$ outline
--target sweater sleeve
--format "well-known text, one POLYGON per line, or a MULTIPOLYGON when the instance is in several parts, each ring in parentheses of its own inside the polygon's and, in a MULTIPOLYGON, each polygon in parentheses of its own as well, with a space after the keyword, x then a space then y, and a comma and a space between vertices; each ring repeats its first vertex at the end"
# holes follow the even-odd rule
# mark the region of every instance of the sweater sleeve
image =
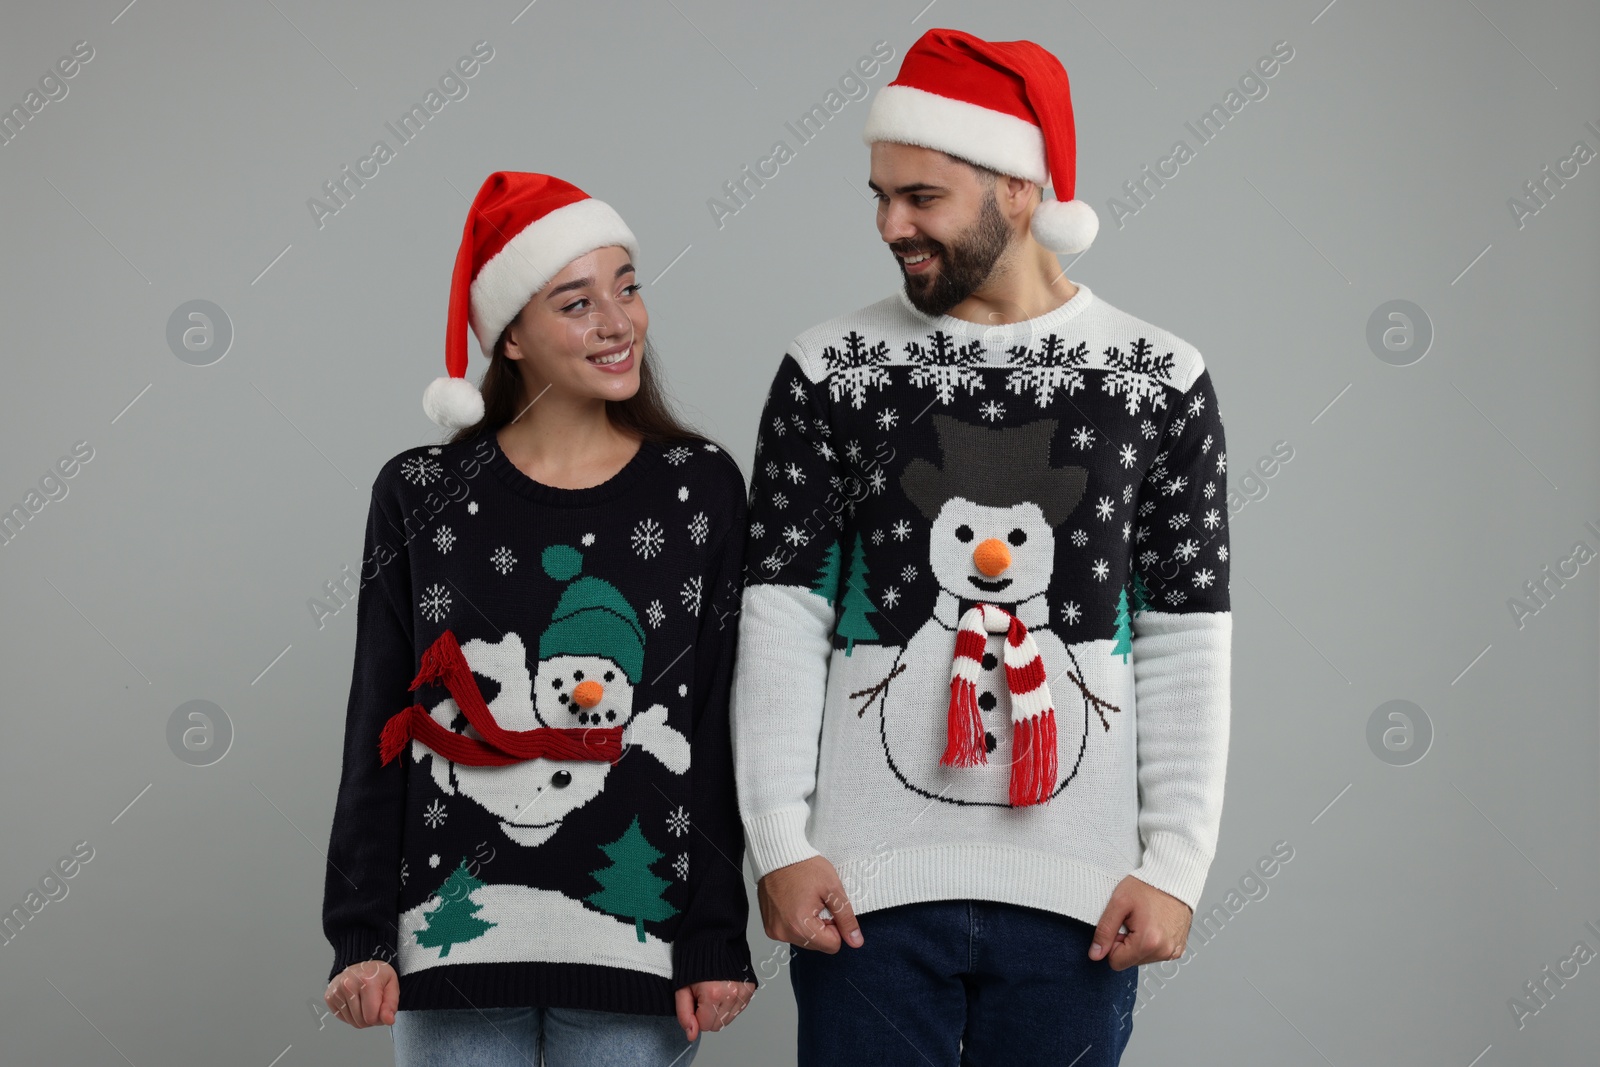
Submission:
POLYGON ((1204 368, 1166 420, 1161 451, 1146 474, 1140 492, 1142 527, 1136 549, 1136 570, 1145 587, 1144 608, 1133 616, 1139 807, 1138 827, 1143 847, 1142 861, 1131 874, 1195 908, 1217 846, 1229 740, 1231 629, 1225 439, 1209 372, 1204 368))
POLYGON ((839 443, 833 441, 825 388, 804 372, 799 349, 791 348, 779 365, 761 415, 751 486, 747 584, 740 624, 741 652, 734 681, 733 736, 741 810, 755 877, 821 853, 806 838, 810 798, 815 789, 824 701, 835 623, 841 537, 851 484, 839 443))
POLYGON ((714 570, 706 575, 707 604, 699 622, 695 659, 695 702, 691 744, 691 824, 689 899, 674 942, 674 989, 702 981, 725 980, 756 983, 745 932, 749 915, 744 866, 744 837, 740 821, 734 773, 728 707, 737 646, 746 520, 743 477, 733 468, 737 487, 719 519, 727 525, 720 546, 709 554, 714 570))
POLYGON ((399 874, 407 757, 380 766, 377 740, 386 719, 415 701, 408 687, 416 669, 408 552, 385 505, 380 474, 370 502, 358 599, 354 661, 345 725, 341 776, 327 853, 323 910, 323 929, 335 952, 330 979, 351 964, 375 958, 392 961, 397 951, 399 874))

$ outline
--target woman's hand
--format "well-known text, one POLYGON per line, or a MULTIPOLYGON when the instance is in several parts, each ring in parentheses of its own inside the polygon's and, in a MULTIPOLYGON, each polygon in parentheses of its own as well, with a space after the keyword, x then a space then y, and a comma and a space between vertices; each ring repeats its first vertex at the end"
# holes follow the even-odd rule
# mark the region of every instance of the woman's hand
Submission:
POLYGON ((351 1026, 361 1028, 379 1024, 392 1025, 395 1019, 399 993, 398 975, 389 963, 377 959, 351 965, 331 980, 325 992, 325 1003, 338 1017, 351 1026))
POLYGON ((755 983, 719 980, 699 982, 680 988, 676 992, 677 1018, 690 1042, 694 1041, 702 1031, 719 1031, 747 1006, 756 989, 755 983))

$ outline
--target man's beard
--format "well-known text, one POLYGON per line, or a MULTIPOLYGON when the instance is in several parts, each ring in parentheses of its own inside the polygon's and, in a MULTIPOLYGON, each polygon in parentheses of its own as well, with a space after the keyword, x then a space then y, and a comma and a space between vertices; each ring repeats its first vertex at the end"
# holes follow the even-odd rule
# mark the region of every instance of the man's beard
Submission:
POLYGON ((1010 228, 999 209, 992 188, 980 209, 979 218, 949 245, 925 240, 912 244, 891 245, 895 253, 937 252, 940 260, 931 279, 905 273, 902 265, 906 295, 914 307, 928 315, 942 315, 972 295, 989 277, 1013 237, 1010 228))

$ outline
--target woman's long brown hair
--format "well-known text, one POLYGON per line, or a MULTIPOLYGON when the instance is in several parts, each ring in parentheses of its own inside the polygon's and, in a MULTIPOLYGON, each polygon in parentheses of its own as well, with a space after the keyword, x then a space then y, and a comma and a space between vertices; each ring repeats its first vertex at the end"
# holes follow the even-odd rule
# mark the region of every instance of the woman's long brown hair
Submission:
MULTIPOLYGON (((639 367, 640 386, 634 395, 624 400, 606 402, 606 413, 612 425, 658 445, 686 442, 713 443, 710 438, 684 423, 676 412, 656 373, 657 354, 647 335, 639 367)), ((484 417, 475 424, 458 429, 448 440, 453 443, 494 432, 512 421, 526 405, 521 377, 515 362, 505 356, 509 325, 497 340, 480 388, 484 403, 484 417)))

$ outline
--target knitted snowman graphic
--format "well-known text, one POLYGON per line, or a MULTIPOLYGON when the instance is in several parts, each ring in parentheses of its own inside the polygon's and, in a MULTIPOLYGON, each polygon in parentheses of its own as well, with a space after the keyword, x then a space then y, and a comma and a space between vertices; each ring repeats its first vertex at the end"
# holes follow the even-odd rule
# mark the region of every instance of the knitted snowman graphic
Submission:
MULTIPOLYGON (((486 706, 495 726, 516 736, 550 739, 533 758, 500 757, 494 762, 454 761, 423 737, 412 740, 413 759, 430 758, 432 775, 443 792, 467 796, 499 818, 501 828, 511 840, 528 848, 551 839, 567 816, 602 793, 613 761, 578 749, 582 745, 605 754, 602 745, 615 744, 614 757, 636 746, 679 775, 690 768, 690 742, 668 723, 668 709, 658 703, 639 713, 634 708, 635 686, 642 680, 645 630, 631 605, 613 584, 592 575, 580 575, 582 555, 574 546, 557 544, 544 549, 540 562, 550 578, 568 582, 538 643, 536 668, 530 679, 527 649, 520 635, 508 631, 497 643, 474 638, 460 647, 467 668, 498 683, 499 693, 486 706), (555 751, 558 741, 575 747, 570 751, 555 751)), ((464 738, 493 743, 460 704, 476 696, 475 682, 468 693, 453 692, 427 714, 435 723, 464 738)))
POLYGON ((1002 429, 970 425, 942 413, 932 416, 942 455, 942 467, 917 457, 908 463, 900 479, 909 500, 931 523, 928 563, 940 587, 933 615, 905 644, 883 682, 871 690, 862 712, 876 704, 882 744, 891 770, 908 790, 951 804, 1017 807, 1045 802, 1065 788, 1076 773, 1087 744, 1090 711, 1121 710, 1093 696, 1075 653, 1051 628, 1047 596, 1055 561, 1057 527, 1072 513, 1084 495, 1088 474, 1081 466, 1050 467, 1049 449, 1057 424, 1053 419, 1002 429))

